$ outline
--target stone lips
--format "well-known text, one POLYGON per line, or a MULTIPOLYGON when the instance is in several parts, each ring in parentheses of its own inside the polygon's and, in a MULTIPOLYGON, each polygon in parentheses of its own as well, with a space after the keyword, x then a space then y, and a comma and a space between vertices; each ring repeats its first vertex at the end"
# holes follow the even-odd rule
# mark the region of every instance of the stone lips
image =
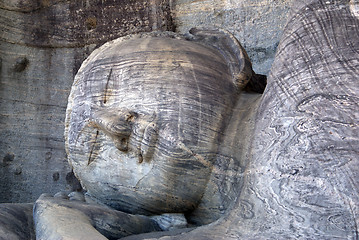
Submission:
POLYGON ((238 96, 238 90, 234 84, 232 74, 225 59, 216 49, 197 43, 174 37, 139 36, 128 40, 121 38, 106 44, 93 52, 83 64, 76 76, 69 99, 67 111, 65 136, 69 161, 82 185, 90 195, 115 208, 127 212, 145 214, 191 211, 198 205, 208 181, 218 146, 233 106, 238 96), (125 118, 130 111, 135 115, 127 125, 118 119, 125 118), (155 134, 144 134, 150 123, 155 134), (116 133, 115 128, 121 129, 122 133, 116 133), (118 146, 122 144, 128 145, 124 148, 118 146))

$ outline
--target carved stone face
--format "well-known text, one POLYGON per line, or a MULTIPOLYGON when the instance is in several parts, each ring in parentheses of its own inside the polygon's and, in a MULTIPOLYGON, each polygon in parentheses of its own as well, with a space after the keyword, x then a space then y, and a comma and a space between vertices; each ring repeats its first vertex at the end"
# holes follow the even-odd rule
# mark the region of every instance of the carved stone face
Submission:
POLYGON ((102 202, 122 211, 140 214, 149 214, 169 212, 186 212, 195 208, 202 196, 211 172, 213 162, 217 152, 218 145, 237 95, 228 66, 222 56, 215 50, 193 42, 172 38, 145 37, 128 40, 116 40, 106 44, 92 53, 83 64, 76 77, 69 99, 66 123, 66 138, 69 161, 81 183, 88 193, 102 202))

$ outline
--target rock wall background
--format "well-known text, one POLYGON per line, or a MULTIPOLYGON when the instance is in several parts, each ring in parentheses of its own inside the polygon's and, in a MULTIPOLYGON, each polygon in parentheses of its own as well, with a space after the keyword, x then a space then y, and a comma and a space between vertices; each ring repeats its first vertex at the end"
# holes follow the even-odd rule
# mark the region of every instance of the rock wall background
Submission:
POLYGON ((211 25, 218 26, 227 30, 233 34, 241 43, 246 50, 253 62, 254 69, 257 73, 268 74, 274 58, 275 52, 277 47, 289 14, 290 7, 293 0, 200 0, 196 1, 186 0, 176 0, 174 6, 174 21, 178 32, 185 33, 193 26, 205 27, 211 25))
POLYGON ((174 30, 184 34, 192 27, 218 26, 231 32, 240 40, 252 59, 255 71, 264 74, 268 73, 293 0, 214 0, 210 1, 204 0, 195 1, 181 0, 81 0, 77 1, 59 0, 52 1, 44 0, 0 0, 0 202, 32 202, 43 192, 54 193, 65 189, 72 190, 80 188, 67 163, 63 137, 65 112, 69 91, 74 77, 83 60, 98 46, 109 40, 135 32, 158 30, 174 30))

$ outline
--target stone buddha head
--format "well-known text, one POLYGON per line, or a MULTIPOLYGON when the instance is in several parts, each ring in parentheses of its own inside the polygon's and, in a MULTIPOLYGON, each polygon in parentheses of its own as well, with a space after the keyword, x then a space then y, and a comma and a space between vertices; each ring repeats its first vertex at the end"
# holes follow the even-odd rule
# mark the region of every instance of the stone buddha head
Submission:
POLYGON ((148 215, 170 212, 188 212, 196 208, 202 197, 211 173, 220 142, 241 88, 252 75, 250 64, 244 51, 236 40, 224 32, 210 31, 192 31, 192 38, 188 39, 169 33, 140 34, 111 41, 94 51, 82 65, 75 78, 68 103, 65 134, 68 157, 75 174, 89 195, 110 206, 125 212, 148 215))

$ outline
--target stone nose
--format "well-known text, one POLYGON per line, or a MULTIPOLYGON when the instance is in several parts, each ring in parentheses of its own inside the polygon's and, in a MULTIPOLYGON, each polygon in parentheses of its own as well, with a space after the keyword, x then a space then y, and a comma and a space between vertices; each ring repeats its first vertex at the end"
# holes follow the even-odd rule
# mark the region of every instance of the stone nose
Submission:
POLYGON ((93 115, 90 121, 90 125, 100 130, 110 137, 118 150, 125 152, 129 151, 128 150, 129 139, 133 131, 133 124, 138 115, 134 112, 130 111, 111 111, 108 110, 104 111, 96 111, 93 115))

